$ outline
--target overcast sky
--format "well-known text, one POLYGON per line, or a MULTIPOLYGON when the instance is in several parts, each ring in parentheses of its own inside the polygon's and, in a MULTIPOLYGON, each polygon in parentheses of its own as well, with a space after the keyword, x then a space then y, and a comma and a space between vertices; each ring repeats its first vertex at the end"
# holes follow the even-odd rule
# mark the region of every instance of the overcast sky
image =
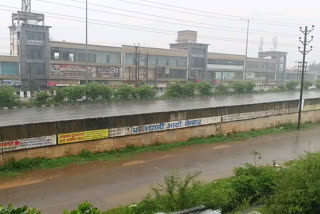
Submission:
MULTIPOLYGON (((259 42, 262 37, 264 41, 263 50, 273 50, 273 39, 276 35, 278 39, 277 51, 288 51, 289 67, 294 66, 294 62, 303 58, 297 50, 299 43, 298 38, 303 35, 299 32, 299 27, 306 24, 310 26, 314 24, 316 28, 312 34, 315 38, 313 43, 314 49, 308 56, 307 61, 311 62, 315 61, 320 62, 320 2, 316 0, 299 1, 295 0, 271 0, 267 1, 255 0, 226 0, 222 1, 208 0, 98 0, 89 0, 89 43, 116 46, 123 44, 130 45, 139 43, 143 46, 166 48, 177 39, 176 32, 180 30, 197 30, 199 35, 198 42, 211 44, 209 51, 214 52, 245 54, 245 46, 247 22, 239 17, 250 18, 249 50, 247 54, 251 57, 257 57, 259 49, 259 42), (194 8, 193 11, 181 8, 194 8)), ((51 40, 75 42, 85 42, 85 24, 83 19, 76 18, 85 16, 84 0, 32 0, 32 11, 46 14, 45 24, 51 26, 50 35, 51 40)), ((21 0, 0 0, 0 54, 9 53, 9 31, 8 27, 11 23, 11 12, 21 7, 21 0)))

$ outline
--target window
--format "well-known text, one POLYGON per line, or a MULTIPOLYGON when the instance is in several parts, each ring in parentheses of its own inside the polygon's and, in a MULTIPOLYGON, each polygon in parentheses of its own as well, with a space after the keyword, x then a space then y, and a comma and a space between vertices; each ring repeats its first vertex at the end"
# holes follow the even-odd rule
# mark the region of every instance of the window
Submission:
POLYGON ((28 46, 30 45, 26 46, 26 53, 27 59, 37 60, 38 59, 43 59, 43 47, 41 46, 28 46))
POLYGON ((69 53, 69 61, 72 61, 73 63, 74 59, 74 53, 69 53))
POLYGON ((58 52, 54 52, 53 55, 53 59, 56 60, 60 60, 60 53, 58 52))
POLYGON ((106 57, 106 63, 110 63, 110 55, 107 54, 106 57))

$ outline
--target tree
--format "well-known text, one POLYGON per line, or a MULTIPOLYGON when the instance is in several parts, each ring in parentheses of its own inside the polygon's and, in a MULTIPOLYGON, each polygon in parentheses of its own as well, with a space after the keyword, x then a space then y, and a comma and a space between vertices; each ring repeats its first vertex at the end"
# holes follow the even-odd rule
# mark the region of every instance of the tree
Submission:
POLYGON ((308 90, 310 86, 311 87, 312 86, 312 82, 310 81, 304 81, 304 87, 303 85, 304 89, 308 90))
POLYGON ((54 100, 58 103, 62 103, 67 97, 67 92, 65 88, 56 88, 56 95, 54 96, 54 100))
POLYGON ((17 97, 15 93, 16 92, 15 88, 14 88, 10 86, 4 86, 0 87, 0 107, 9 107, 15 105, 17 100, 17 97))
POLYGON ((197 86, 193 83, 185 83, 187 84, 183 84, 183 95, 186 96, 190 97, 195 95, 196 87, 197 86))

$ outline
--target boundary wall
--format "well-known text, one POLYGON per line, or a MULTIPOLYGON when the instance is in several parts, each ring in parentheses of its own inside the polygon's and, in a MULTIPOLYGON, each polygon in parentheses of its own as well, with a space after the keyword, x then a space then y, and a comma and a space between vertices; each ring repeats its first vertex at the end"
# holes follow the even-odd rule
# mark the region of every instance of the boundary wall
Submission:
MULTIPOLYGON (((94 152, 100 152, 124 148, 129 145, 134 145, 138 146, 155 144, 156 143, 169 143, 188 140, 193 137, 205 137, 217 134, 225 134, 229 133, 249 131, 253 129, 262 129, 276 126, 277 125, 297 122, 298 100, 253 104, 212 108, 196 109, 192 110, 123 116, 67 121, 11 126, 0 128, 0 164, 3 164, 11 158, 18 160, 25 158, 34 158, 41 157, 52 158, 78 154, 84 149, 94 152)), ((302 122, 320 122, 320 98, 304 100, 303 106, 302 122)))

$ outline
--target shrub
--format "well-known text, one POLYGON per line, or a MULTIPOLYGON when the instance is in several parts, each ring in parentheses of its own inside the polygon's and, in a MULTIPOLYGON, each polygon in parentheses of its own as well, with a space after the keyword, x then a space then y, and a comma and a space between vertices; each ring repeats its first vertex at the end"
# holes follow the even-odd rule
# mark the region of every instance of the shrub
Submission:
POLYGON ((317 89, 320 89, 320 80, 318 80, 317 79, 316 84, 317 89))
POLYGON ((198 205, 199 200, 194 194, 199 187, 199 183, 197 180, 199 173, 194 173, 188 175, 184 178, 176 174, 172 174, 165 177, 165 184, 153 189, 153 197, 150 193, 142 202, 140 202, 134 210, 134 214, 143 214, 159 212, 169 212, 181 210, 193 207, 198 205))
POLYGON ((148 99, 153 98, 156 94, 156 93, 155 89, 151 86, 147 85, 144 85, 136 89, 137 94, 139 98, 144 99, 148 99))
POLYGON ((220 83, 221 84, 216 85, 214 89, 215 93, 218 94, 227 94, 228 92, 229 87, 227 85, 220 83))
POLYGON ((172 83, 174 84, 169 84, 166 90, 165 95, 169 97, 179 97, 184 96, 185 92, 184 94, 184 88, 182 84, 180 83, 172 83))
POLYGON ((247 82, 245 84, 245 92, 248 93, 252 93, 253 92, 255 87, 255 83, 251 81, 247 82))
POLYGON ((99 209, 95 207, 90 203, 86 202, 82 204, 79 204, 77 209, 70 212, 69 211, 65 209, 63 213, 64 214, 98 214, 102 213, 98 210, 99 209))
POLYGON ((254 89, 255 85, 255 83, 250 81, 251 82, 237 82, 233 83, 231 87, 235 93, 241 94, 246 93, 252 93, 254 89))
POLYGON ((101 92, 101 96, 103 100, 110 100, 112 98, 113 94, 113 89, 111 87, 104 85, 104 87, 103 87, 101 92))
POLYGON ((287 89, 291 91, 295 90, 297 88, 298 84, 298 82, 293 80, 286 83, 286 89, 287 89))
POLYGON ((275 183, 275 192, 273 196, 267 201, 267 207, 269 212, 274 214, 281 213, 320 213, 320 153, 314 154, 307 154, 306 156, 295 162, 295 164, 291 165, 286 169, 281 170, 278 178, 275 183))
POLYGON ((15 95, 16 89, 10 86, 3 86, 1 87, 0 88, 0 107, 9 107, 14 105, 15 103, 16 105, 17 98, 16 93, 15 95))
POLYGON ((29 208, 26 206, 25 206, 18 208, 14 208, 12 204, 9 204, 7 208, 3 208, 5 207, 1 205, 0 208, 0 214, 39 214, 42 213, 38 210, 34 208, 29 208))
POLYGON ((91 83, 86 86, 86 94, 87 98, 92 100, 95 101, 100 98, 102 97, 102 93, 103 91, 104 85, 97 83, 91 83))
POLYGON ((196 89, 196 85, 193 83, 185 83, 187 84, 183 84, 183 95, 186 96, 190 97, 195 95, 196 89))
POLYGON ((245 93, 246 89, 245 83, 243 82, 236 82, 232 84, 231 87, 235 93, 241 94, 245 93))
POLYGON ((116 90, 115 93, 115 97, 118 99, 123 99, 123 100, 131 98, 135 98, 136 97, 136 93, 135 90, 132 86, 125 84, 120 85, 116 90))
POLYGON ((86 88, 85 86, 70 86, 66 88, 65 89, 66 93, 66 97, 67 97, 69 101, 74 101, 72 102, 79 100, 77 99, 82 99, 85 94, 86 88))
POLYGON ((39 105, 43 105, 47 104, 48 100, 50 97, 47 92, 43 92, 45 91, 41 92, 38 92, 36 95, 36 103, 39 105))
POLYGON ((311 81, 304 81, 304 87, 303 85, 304 89, 308 90, 310 86, 311 87, 313 85, 311 81))
POLYGON ((56 91, 56 95, 54 96, 54 100, 58 103, 62 103, 67 97, 67 92, 65 88, 57 88, 56 91))
POLYGON ((200 95, 205 95, 207 96, 212 95, 212 90, 213 88, 211 84, 207 82, 199 82, 201 83, 197 83, 196 86, 197 90, 200 95))

